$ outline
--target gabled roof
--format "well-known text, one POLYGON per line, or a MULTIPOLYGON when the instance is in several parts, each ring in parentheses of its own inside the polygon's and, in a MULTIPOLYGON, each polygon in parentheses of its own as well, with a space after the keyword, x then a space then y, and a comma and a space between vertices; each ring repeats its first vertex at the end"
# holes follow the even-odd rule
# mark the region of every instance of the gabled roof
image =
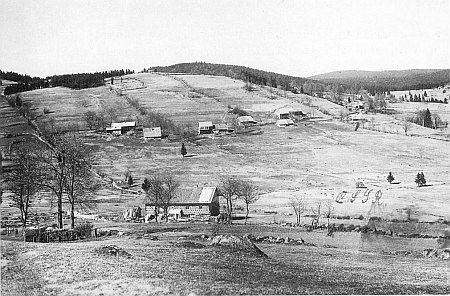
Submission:
POLYGON ((144 128, 143 130, 144 138, 160 138, 162 135, 161 131, 161 127, 156 127, 152 128, 144 128))
POLYGON ((237 121, 240 123, 257 123, 257 121, 256 121, 251 117, 253 116, 241 116, 237 118, 237 121))
POLYGON ((304 113, 302 109, 300 107, 288 106, 287 107, 283 107, 279 109, 278 109, 273 113, 278 116, 282 114, 288 114, 296 112, 299 112, 304 113))
POLYGON ((123 127, 134 127, 136 126, 136 122, 132 121, 134 122, 125 122, 111 123, 111 129, 121 129, 123 127))
POLYGON ((199 122, 199 128, 208 128, 213 126, 213 123, 210 121, 206 122, 199 122))
POLYGON ((212 200, 216 191, 216 187, 203 187, 202 191, 198 200, 199 203, 210 203, 212 200))

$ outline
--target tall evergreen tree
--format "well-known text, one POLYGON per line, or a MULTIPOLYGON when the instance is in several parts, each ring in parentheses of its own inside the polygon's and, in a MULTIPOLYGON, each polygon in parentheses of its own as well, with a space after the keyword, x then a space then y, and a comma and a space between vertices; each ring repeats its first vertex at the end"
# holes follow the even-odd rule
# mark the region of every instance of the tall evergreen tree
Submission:
POLYGON ((425 112, 423 126, 424 124, 424 127, 432 128, 433 124, 432 121, 431 114, 428 108, 427 108, 425 112))
POLYGON ((395 178, 393 176, 391 172, 390 171, 387 177, 387 181, 390 183, 392 183, 392 180, 393 182, 395 178))

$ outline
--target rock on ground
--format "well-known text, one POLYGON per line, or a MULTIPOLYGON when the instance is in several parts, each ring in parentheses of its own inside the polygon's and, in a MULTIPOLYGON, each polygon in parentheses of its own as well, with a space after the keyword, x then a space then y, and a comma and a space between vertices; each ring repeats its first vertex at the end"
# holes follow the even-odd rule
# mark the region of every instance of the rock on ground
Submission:
POLYGON ((258 248, 253 242, 251 242, 249 238, 245 237, 240 237, 232 235, 218 235, 213 238, 210 245, 215 246, 219 246, 231 248, 233 249, 245 251, 263 257, 269 257, 265 253, 258 248))

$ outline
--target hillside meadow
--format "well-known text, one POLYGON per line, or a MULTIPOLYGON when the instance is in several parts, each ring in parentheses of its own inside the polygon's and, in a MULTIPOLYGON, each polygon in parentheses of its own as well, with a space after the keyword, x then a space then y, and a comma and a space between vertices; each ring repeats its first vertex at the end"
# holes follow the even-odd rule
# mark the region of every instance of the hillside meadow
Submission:
MULTIPOLYGON (((19 242, 20 237, 1 237, 2 295, 154 295, 291 294, 448 294, 450 285, 448 278, 449 262, 436 258, 424 258, 423 250, 443 247, 450 228, 442 220, 450 220, 450 161, 449 157, 450 145, 439 133, 448 133, 414 126, 410 136, 393 130, 400 126, 402 117, 415 111, 413 103, 393 104, 394 115, 374 114, 373 129, 363 126, 355 131, 355 126, 338 120, 343 107, 322 99, 255 85, 249 92, 243 82, 224 77, 201 75, 172 75, 145 73, 114 78, 114 84, 85 90, 74 90, 58 87, 21 93, 22 100, 31 102, 38 115, 38 122, 53 120, 56 125, 79 126, 81 135, 94 152, 94 168, 103 177, 102 188, 95 194, 98 202, 94 212, 112 220, 92 222, 96 228, 115 231, 116 235, 81 241, 45 244, 19 242), (119 221, 124 210, 132 206, 143 206, 146 199, 140 187, 145 177, 169 173, 181 182, 181 193, 188 193, 197 187, 218 186, 221 177, 233 175, 251 181, 258 186, 259 200, 250 207, 249 225, 243 225, 243 203, 236 202, 236 219, 231 226, 213 223, 139 224, 119 221), (198 136, 188 141, 174 135, 160 140, 144 140, 141 133, 117 137, 88 130, 82 116, 88 111, 115 115, 116 119, 143 122, 142 114, 129 100, 137 101, 139 106, 162 114, 183 128, 197 129, 198 121, 225 122, 233 118, 227 111, 236 106, 246 111, 260 123, 258 132, 216 136, 198 136), (378 228, 397 228, 395 232, 428 234, 430 238, 411 238, 340 231, 330 236, 325 230, 307 231, 306 227, 281 227, 296 220, 287 202, 292 198, 304 198, 308 205, 300 223, 309 225, 312 212, 319 202, 332 201, 330 223, 366 225, 370 216, 394 220, 412 220, 417 222, 391 225, 376 224, 378 228), (219 234, 270 236, 303 240, 308 244, 296 245, 269 243, 255 243, 268 255, 266 259, 240 252, 211 246, 207 238, 219 234), (274 110, 294 104, 315 118, 285 129, 275 126, 274 110), (135 194, 113 188, 112 181, 121 184, 127 171, 133 175, 135 194), (417 172, 424 172, 428 186, 418 188, 414 181, 417 172), (113 247, 129 255, 109 255, 101 250, 113 247), (179 152, 183 141, 186 145, 188 157, 183 158, 179 152), (391 185, 385 180, 390 171, 396 178, 391 185), (356 182, 362 182, 366 188, 356 188, 356 182)), ((19 134, 33 130, 2 100, 0 123, 4 131, 1 145, 3 154, 14 140, 24 137, 19 134)), ((32 212, 48 213, 51 221, 56 211, 47 195, 41 195, 32 212)), ((0 211, 3 220, 17 216, 18 210, 11 206, 10 194, 6 193, 0 211)), ((179 199, 184 200, 188 195, 180 194, 179 199)), ((324 216, 319 223, 328 223, 324 216)))

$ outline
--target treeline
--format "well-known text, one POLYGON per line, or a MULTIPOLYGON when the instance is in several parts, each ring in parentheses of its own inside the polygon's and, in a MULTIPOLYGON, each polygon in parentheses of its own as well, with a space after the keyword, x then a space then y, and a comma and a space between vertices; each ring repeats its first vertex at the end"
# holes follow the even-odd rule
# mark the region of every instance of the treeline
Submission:
POLYGON ((96 87, 104 85, 104 79, 110 77, 121 76, 134 73, 134 71, 128 69, 115 70, 91 73, 68 74, 60 75, 55 75, 44 78, 35 77, 31 78, 30 76, 20 74, 13 72, 6 72, 0 71, 0 79, 4 79, 16 82, 18 83, 9 85, 5 88, 4 93, 6 95, 43 88, 60 86, 75 89, 80 89, 96 87))
POLYGON ((371 94, 391 91, 396 90, 408 90, 431 89, 450 83, 450 70, 446 69, 447 70, 439 70, 429 73, 421 73, 407 74, 395 76, 382 76, 381 72, 379 76, 370 77, 364 76, 359 77, 337 78, 328 78, 320 81, 331 83, 337 83, 345 85, 345 93, 356 93, 361 90, 367 90, 371 94))
POLYGON ((174 73, 197 74, 220 76, 228 77, 263 86, 269 86, 296 93, 304 93, 311 94, 319 92, 329 91, 339 87, 339 85, 334 83, 325 83, 309 79, 270 72, 255 69, 242 66, 220 64, 216 64, 201 62, 195 62, 193 63, 182 63, 169 66, 157 66, 144 69, 144 72, 157 72, 174 73))

